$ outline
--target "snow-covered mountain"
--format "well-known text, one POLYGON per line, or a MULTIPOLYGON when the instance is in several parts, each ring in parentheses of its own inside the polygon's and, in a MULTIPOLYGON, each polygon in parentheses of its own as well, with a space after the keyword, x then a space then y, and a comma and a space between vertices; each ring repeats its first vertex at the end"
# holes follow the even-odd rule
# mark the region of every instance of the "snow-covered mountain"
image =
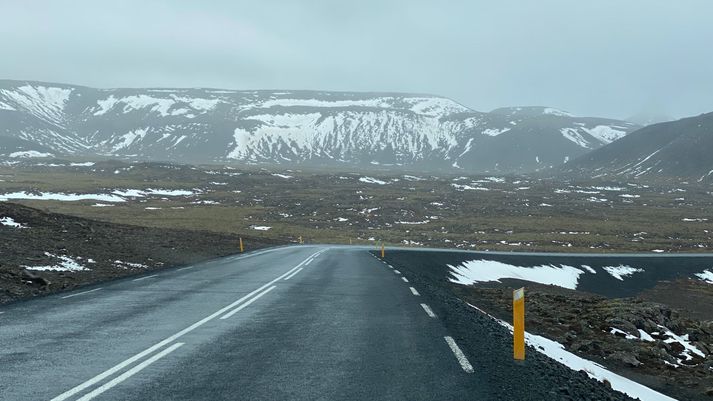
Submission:
POLYGON ((472 110, 449 99, 432 95, 306 91, 243 91, 208 89, 97 89, 70 85, 20 81, 0 81, 0 154, 7 156, 65 155, 124 158, 199 163, 262 163, 292 165, 368 167, 385 166, 421 170, 460 170, 468 172, 523 172, 560 164, 619 138, 639 127, 628 122, 596 118, 581 118, 553 108, 541 107, 504 108, 485 113, 472 110))
POLYGON ((713 112, 698 116, 647 126, 616 142, 588 154, 560 168, 566 174, 582 174, 603 176, 635 178, 644 177, 674 177, 701 182, 713 182, 713 129, 713 112))

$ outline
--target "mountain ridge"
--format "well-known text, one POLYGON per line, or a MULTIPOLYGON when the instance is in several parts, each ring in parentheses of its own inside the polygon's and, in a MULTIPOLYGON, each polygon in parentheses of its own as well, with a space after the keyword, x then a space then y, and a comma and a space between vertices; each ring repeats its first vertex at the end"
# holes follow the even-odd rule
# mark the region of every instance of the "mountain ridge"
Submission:
POLYGON ((68 156, 90 156, 201 163, 269 163, 289 166, 308 165, 365 167, 386 166, 419 170, 479 172, 527 172, 562 163, 624 136, 639 127, 629 122, 591 117, 576 117, 558 109, 541 106, 502 108, 489 112, 476 111, 448 98, 436 95, 389 92, 359 92, 304 90, 235 90, 208 88, 118 88, 98 89, 85 86, 34 81, 0 80, 0 154, 8 155, 18 151, 33 151, 68 156))
POLYGON ((620 140, 602 147, 575 160, 560 169, 563 174, 590 174, 635 178, 656 176, 673 178, 694 179, 699 182, 713 181, 713 159, 709 154, 713 146, 713 112, 677 120, 654 124, 633 132, 620 140))

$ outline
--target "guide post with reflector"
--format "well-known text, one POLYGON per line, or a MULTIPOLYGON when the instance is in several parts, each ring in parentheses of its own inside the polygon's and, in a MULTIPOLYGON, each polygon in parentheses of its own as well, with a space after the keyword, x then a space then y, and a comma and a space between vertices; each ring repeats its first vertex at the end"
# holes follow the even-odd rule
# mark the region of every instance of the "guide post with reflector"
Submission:
POLYGON ((381 258, 383 259, 385 256, 385 247, 383 242, 382 241, 381 248, 381 258))
POLYGON ((513 331, 514 359, 518 361, 523 361, 525 358, 525 333, 524 324, 525 302, 524 287, 513 291, 513 331))
POLYGON ((244 251, 244 249, 243 240, 241 236, 239 239, 240 252, 243 253, 244 251))

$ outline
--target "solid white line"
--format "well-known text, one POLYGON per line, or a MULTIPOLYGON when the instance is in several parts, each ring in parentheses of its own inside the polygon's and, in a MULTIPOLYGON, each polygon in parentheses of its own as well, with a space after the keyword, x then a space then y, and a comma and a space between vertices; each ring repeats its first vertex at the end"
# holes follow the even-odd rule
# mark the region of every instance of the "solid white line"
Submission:
POLYGON ((126 380, 158 360, 184 345, 184 343, 177 343, 157 354, 117 377, 80 398, 76 401, 88 401, 126 380))
POLYGON ((77 293, 61 297, 63 299, 65 299, 81 295, 97 291, 103 289, 101 288, 98 288, 94 289, 77 293))
POLYGON ((308 260, 305 264, 305 266, 309 265, 314 259, 315 258, 312 258, 308 260))
POLYGON ((420 295, 417 290, 413 287, 409 287, 413 295, 418 296, 420 295))
POLYGON ((120 363, 100 374, 82 383, 52 399, 51 401, 62 401, 78 393, 140 359, 148 355, 208 322, 230 310, 247 299, 290 274, 304 263, 304 261, 299 264, 278 277, 227 306, 219 310, 186 328, 120 363))
POLYGON ((406 277, 402 277, 402 280, 407 283, 409 282, 407 278, 406 277))
POLYGON ((158 275, 159 274, 154 274, 156 275, 153 275, 142 277, 135 279, 131 280, 134 281, 138 281, 150 278, 157 277, 158 275))
POLYGON ((397 274, 401 274, 400 271, 396 270, 394 270, 394 273, 397 274))
POLYGON ((294 272, 285 278, 284 279, 284 280, 288 280, 298 273, 304 269, 302 268, 297 269, 295 272, 294 272))
POLYGON ((426 304, 423 304, 422 302, 421 306, 429 317, 434 318, 436 318, 436 316, 430 307, 426 304))
POLYGON ((446 336, 444 338, 447 343, 464 371, 468 373, 473 373, 474 369, 466 357, 456 343, 452 337, 446 336))
POLYGON ((187 266, 189 267, 185 267, 177 269, 177 271, 188 270, 186 269, 191 269, 195 266, 187 266))
POLYGON ((276 288, 276 286, 273 286, 269 288, 243 304, 229 312, 219 318, 222 320, 226 319, 250 305, 257 300, 272 290, 276 288))

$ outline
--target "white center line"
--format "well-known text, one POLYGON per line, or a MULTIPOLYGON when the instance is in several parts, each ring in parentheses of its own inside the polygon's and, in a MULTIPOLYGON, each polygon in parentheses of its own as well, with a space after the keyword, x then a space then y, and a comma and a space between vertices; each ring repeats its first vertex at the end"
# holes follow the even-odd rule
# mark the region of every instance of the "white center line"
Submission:
POLYGON ((154 274, 156 275, 153 275, 142 277, 135 279, 131 280, 134 281, 139 281, 150 278, 157 277, 158 275, 159 274, 154 274))
POLYGON ((446 342, 447 342, 453 353, 457 359, 463 370, 468 373, 473 373, 474 369, 466 357, 456 343, 452 337, 448 336, 444 337, 446 342))
POLYGON ((397 274, 401 274, 400 271, 396 270, 394 270, 394 273, 397 274))
POLYGON ((422 302, 421 306, 429 317, 434 318, 436 318, 436 316, 429 306, 427 304, 423 304, 422 302))
POLYGON ((76 401, 88 401, 103 393, 108 390, 124 381, 142 370, 158 360, 184 345, 184 343, 176 343, 164 350, 117 377, 80 398, 76 401))
POLYGON ((407 283, 409 282, 407 278, 406 277, 402 277, 402 280, 407 283))
POLYGON ((277 286, 273 286, 257 295, 248 301, 244 303, 235 309, 225 314, 224 316, 220 317, 221 321, 228 318, 245 308, 263 296, 275 288, 277 286))
POLYGON ((303 268, 299 268, 288 276, 284 278, 284 280, 288 280, 294 276, 298 273, 303 270, 303 268))
POLYGON ((413 287, 409 287, 409 288, 413 295, 418 296, 420 295, 417 290, 413 287))
POLYGON ((228 311, 249 298, 285 277, 304 264, 306 260, 264 285, 227 306, 202 319, 188 327, 150 347, 92 378, 80 384, 52 399, 51 401, 62 401, 76 394, 119 371, 124 368, 179 338, 228 311))
POLYGON ((97 291, 103 289, 101 288, 98 288, 94 289, 77 293, 61 297, 63 299, 65 299, 81 295, 97 291))

